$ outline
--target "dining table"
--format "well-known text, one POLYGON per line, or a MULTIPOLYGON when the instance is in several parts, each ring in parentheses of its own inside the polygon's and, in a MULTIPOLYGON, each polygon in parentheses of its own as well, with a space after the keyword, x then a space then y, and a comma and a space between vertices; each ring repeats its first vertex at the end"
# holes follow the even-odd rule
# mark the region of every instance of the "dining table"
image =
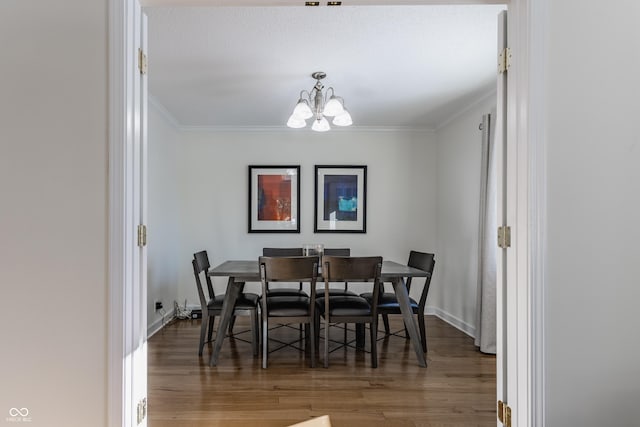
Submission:
MULTIPOLYGON (((398 301, 405 325, 415 352, 419 366, 423 367, 427 366, 425 354, 422 349, 417 323, 412 311, 407 287, 404 278, 413 277, 425 277, 430 273, 398 262, 383 260, 381 272, 381 282, 391 282, 398 301)), ((258 260, 254 260, 228 260, 209 270, 207 274, 214 277, 228 277, 228 282, 217 331, 226 331, 232 316, 234 305, 246 282, 260 282, 260 274, 258 260)), ((216 366, 225 337, 226 333, 217 333, 209 363, 210 366, 216 366)))

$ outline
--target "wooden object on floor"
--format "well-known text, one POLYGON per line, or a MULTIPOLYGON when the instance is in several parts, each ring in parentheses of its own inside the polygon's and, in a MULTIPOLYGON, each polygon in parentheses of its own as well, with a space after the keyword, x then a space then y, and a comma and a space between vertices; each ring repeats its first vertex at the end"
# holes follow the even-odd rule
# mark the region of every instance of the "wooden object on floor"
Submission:
POLYGON ((327 415, 319 417, 306 421, 289 426, 290 427, 331 427, 330 417, 327 415))

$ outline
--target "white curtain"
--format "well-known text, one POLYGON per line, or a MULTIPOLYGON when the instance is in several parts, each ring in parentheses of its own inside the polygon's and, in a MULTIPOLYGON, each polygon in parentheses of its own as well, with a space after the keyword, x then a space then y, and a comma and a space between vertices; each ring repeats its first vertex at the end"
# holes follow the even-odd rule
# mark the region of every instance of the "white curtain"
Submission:
POLYGON ((482 154, 479 229, 478 262, 478 282, 475 344, 484 353, 496 354, 496 264, 497 242, 497 206, 496 167, 494 135, 494 120, 495 114, 485 114, 482 120, 482 154))

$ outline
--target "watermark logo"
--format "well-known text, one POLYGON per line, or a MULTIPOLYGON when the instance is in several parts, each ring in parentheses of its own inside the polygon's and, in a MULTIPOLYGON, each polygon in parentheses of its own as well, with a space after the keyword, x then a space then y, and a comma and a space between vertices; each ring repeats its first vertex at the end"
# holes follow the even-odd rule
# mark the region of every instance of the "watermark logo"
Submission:
POLYGON ((9 415, 6 419, 7 422, 31 422, 31 417, 29 416, 30 412, 28 408, 24 407, 21 408, 13 407, 9 409, 9 415))

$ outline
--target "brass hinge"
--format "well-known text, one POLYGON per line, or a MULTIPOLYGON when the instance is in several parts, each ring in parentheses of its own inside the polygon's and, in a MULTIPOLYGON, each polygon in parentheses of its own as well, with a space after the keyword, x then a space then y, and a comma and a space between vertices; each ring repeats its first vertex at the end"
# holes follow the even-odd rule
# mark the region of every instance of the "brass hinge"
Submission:
POLYGON ((137 234, 137 243, 139 247, 142 247, 146 246, 147 242, 147 232, 146 225, 138 225, 137 234))
POLYGON ((137 424, 139 424, 143 421, 147 414, 147 400, 148 399, 144 398, 138 403, 137 408, 137 424))
POLYGON ((145 75, 147 72, 147 59, 146 55, 140 47, 138 50, 138 65, 140 73, 140 74, 145 75))
POLYGON ((497 411, 498 419, 503 425, 507 427, 511 427, 511 408, 506 404, 503 401, 499 400, 498 403, 498 409, 497 411))
POLYGON ((509 248, 511 245, 511 231, 509 226, 501 226, 499 227, 498 228, 498 247, 502 248, 503 249, 509 248))
POLYGON ((511 60, 512 56, 511 49, 507 47, 507 48, 502 49, 498 56, 498 74, 504 73, 510 68, 511 64, 511 60))

